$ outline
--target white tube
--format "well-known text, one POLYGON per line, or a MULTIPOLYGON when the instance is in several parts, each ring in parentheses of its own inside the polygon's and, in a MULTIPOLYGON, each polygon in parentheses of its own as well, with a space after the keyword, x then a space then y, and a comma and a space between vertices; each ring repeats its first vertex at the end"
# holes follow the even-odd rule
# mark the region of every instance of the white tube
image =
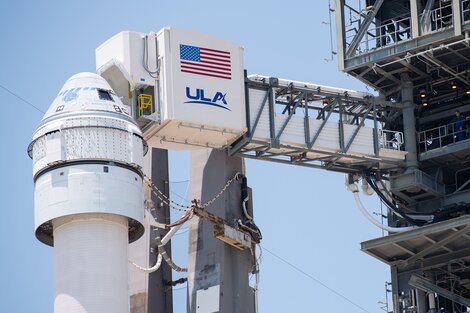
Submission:
POLYGON ((53 221, 55 286, 55 292, 54 313, 98 313, 103 312, 128 313, 130 308, 128 290, 128 229, 127 218, 121 216, 109 214, 82 214, 58 218, 53 221))
POLYGON ((242 202, 242 206, 245 217, 247 219, 251 221, 253 221, 253 217, 250 216, 246 208, 246 204, 249 200, 249 196, 247 196, 242 202))
MULTIPOLYGON (((147 273, 151 273, 156 271, 160 268, 162 261, 162 255, 158 253, 157 260, 155 264, 155 265, 149 268, 146 268, 139 265, 131 261, 129 261, 134 267, 140 271, 147 273)), ((169 242, 173 235, 175 235, 177 231, 181 228, 183 224, 172 227, 170 230, 163 238, 161 241, 163 245, 167 244, 169 242)))
POLYGON ((391 232, 402 232, 414 229, 416 228, 415 226, 405 227, 391 227, 383 224, 378 221, 372 216, 369 213, 364 207, 360 199, 358 192, 354 192, 353 195, 357 206, 361 212, 366 218, 367 219, 376 226, 386 231, 391 232))
POLYGON ((433 313, 437 311, 436 309, 436 305, 435 294, 431 292, 429 293, 428 294, 429 310, 430 313, 433 313))
POLYGON ((166 245, 170 240, 183 225, 184 224, 180 224, 180 225, 175 226, 171 228, 169 232, 163 237, 161 241, 163 245, 166 245))
POLYGON ((161 254, 158 254, 156 263, 155 264, 155 265, 149 268, 146 268, 139 265, 131 261, 129 261, 135 268, 142 272, 148 273, 152 273, 156 271, 160 268, 162 262, 162 258, 161 254))
POLYGON ((368 182, 363 178, 361 182, 361 188, 364 195, 369 196, 373 195, 374 193, 374 192, 373 188, 369 186, 368 182))

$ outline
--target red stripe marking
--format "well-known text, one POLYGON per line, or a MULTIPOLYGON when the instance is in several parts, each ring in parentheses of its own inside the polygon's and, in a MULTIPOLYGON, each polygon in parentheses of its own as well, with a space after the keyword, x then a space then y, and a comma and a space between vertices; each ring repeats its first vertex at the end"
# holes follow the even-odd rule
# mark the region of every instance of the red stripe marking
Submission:
POLYGON ((223 55, 211 53, 205 52, 201 52, 201 55, 206 55, 211 56, 218 57, 226 59, 230 59, 230 55, 223 55))
POLYGON ((187 73, 189 73, 201 75, 214 77, 226 79, 231 79, 231 77, 222 76, 206 73, 201 73, 192 71, 184 70, 183 69, 180 71, 187 73))
POLYGON ((181 64, 189 65, 194 66, 210 68, 222 70, 231 70, 230 66, 223 65, 219 66, 208 65, 206 64, 197 63, 193 63, 186 61, 181 61, 181 64))
POLYGON ((225 54, 230 54, 230 52, 213 49, 205 48, 200 48, 201 51, 205 51, 203 50, 208 51, 215 52, 225 54))
POLYGON ((201 55, 201 60, 204 59, 206 59, 214 61, 222 62, 226 63, 230 63, 230 59, 227 60, 218 58, 214 58, 201 55))
POLYGON ((201 60, 200 63, 205 64, 210 64, 226 67, 230 68, 230 62, 222 63, 215 62, 203 60, 201 60))
POLYGON ((184 69, 189 69, 201 71, 214 73, 227 75, 231 75, 231 72, 229 71, 219 71, 207 69, 201 68, 195 68, 191 66, 181 65, 181 68, 184 69))

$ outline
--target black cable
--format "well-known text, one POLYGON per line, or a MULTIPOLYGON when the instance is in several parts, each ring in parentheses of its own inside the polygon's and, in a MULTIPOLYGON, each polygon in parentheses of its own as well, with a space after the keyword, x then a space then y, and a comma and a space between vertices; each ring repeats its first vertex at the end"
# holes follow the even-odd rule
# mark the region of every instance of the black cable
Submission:
POLYGON ((260 245, 259 244, 260 248, 261 248, 279 260, 288 265, 300 273, 304 275, 336 295, 363 311, 368 313, 372 313, 347 297, 339 292, 335 290, 319 280, 288 261, 277 255, 271 251, 260 245))
POLYGON ((366 180, 368 183, 391 210, 403 217, 406 221, 412 225, 417 226, 421 226, 424 224, 419 222, 418 222, 410 217, 403 211, 400 209, 385 196, 378 187, 375 182, 371 178, 366 176, 366 180))
POLYGON ((4 86, 0 84, 0 88, 4 89, 6 91, 12 95, 19 99, 33 108, 42 113, 45 114, 45 112, 33 104, 15 93, 4 86))

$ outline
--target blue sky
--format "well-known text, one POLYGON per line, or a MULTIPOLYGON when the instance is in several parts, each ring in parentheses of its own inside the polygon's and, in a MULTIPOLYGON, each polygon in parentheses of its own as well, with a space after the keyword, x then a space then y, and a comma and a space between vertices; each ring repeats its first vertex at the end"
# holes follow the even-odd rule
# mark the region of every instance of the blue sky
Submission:
MULTIPOLYGON (((83 1, 79 2, 57 1, 4 1, 0 10, 0 84, 45 112, 67 78, 78 72, 95 70, 94 49, 111 36, 123 30, 146 32, 157 31, 165 26, 184 28, 211 34, 242 45, 245 49, 245 66, 248 72, 365 91, 365 86, 337 70, 337 60, 326 62, 330 55, 330 38, 328 22, 328 1, 208 1, 83 1)), ((359 251, 360 242, 382 235, 380 231, 363 219, 354 205, 352 196, 345 190, 341 174, 259 161, 247 160, 248 181, 253 190, 255 217, 264 235, 262 245, 356 303, 370 312, 380 312, 378 301, 385 301, 384 282, 389 279, 388 267, 359 251)), ((2 201, 0 216, 3 223, 0 232, 2 251, 0 261, 1 288, 0 297, 0 312, 53 312, 53 296, 52 249, 36 240, 34 233, 33 187, 31 161, 25 152, 34 131, 43 114, 0 88, 2 148, 0 153, 2 174, 0 193, 2 201)), ((268 253, 264 253, 261 265, 260 312, 365 312, 268 253)), ((184 152, 170 152, 171 181, 183 181, 189 178, 188 154, 184 152)), ((185 262, 187 233, 181 233, 173 242, 174 257, 182 266, 185 262)), ((175 290, 175 312, 185 312, 185 289, 175 290)), ((184 196, 187 183, 171 183, 173 193, 184 196)), ((366 202, 371 209, 379 210, 378 201, 371 200, 366 202)))

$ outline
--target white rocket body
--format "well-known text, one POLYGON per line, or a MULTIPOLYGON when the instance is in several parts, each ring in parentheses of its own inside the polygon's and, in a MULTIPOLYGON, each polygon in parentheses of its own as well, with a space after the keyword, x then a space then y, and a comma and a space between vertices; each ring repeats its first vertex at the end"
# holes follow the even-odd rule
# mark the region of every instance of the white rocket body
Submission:
POLYGON ((144 145, 140 129, 128 114, 129 110, 114 93, 108 83, 101 76, 91 73, 81 73, 72 77, 66 82, 44 117, 34 135, 28 151, 33 160, 33 174, 35 185, 35 219, 36 235, 39 240, 54 247, 55 296, 54 313, 129 313, 128 277, 128 243, 137 239, 143 234, 143 199, 141 166, 143 161, 144 145))

